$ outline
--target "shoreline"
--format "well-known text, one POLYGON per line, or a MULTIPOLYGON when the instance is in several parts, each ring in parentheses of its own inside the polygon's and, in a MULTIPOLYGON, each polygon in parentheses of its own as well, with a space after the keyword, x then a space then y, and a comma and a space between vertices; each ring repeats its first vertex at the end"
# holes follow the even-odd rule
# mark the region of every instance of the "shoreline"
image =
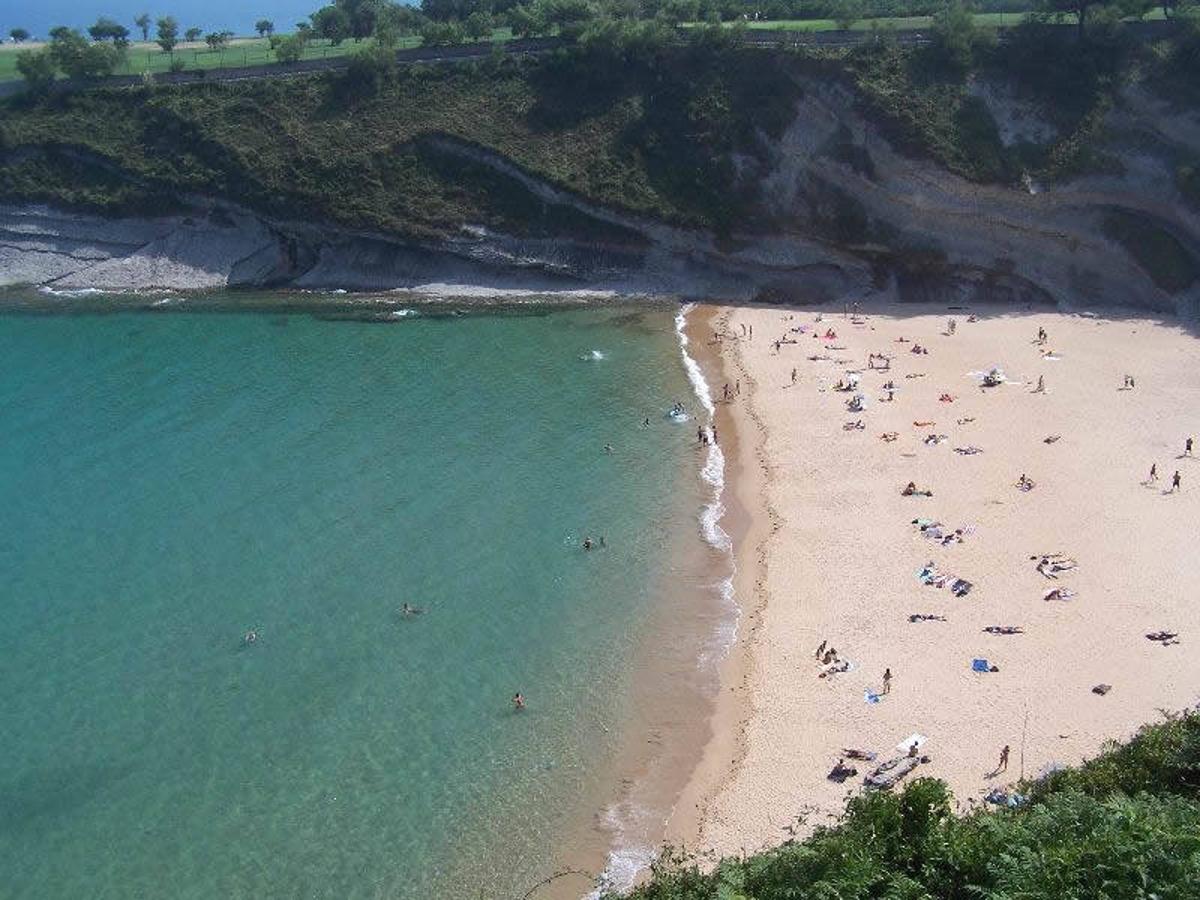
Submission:
POLYGON ((745 726, 753 713, 753 698, 748 686, 754 670, 754 650, 768 598, 767 577, 767 544, 778 528, 779 516, 770 505, 766 492, 770 476, 763 441, 763 427, 752 406, 758 386, 742 364, 740 338, 712 343, 712 333, 726 333, 735 308, 707 304, 696 307, 696 359, 712 385, 743 382, 746 392, 741 402, 718 401, 716 419, 726 457, 725 514, 721 522, 732 541, 734 568, 732 601, 738 606, 737 634, 718 667, 718 690, 710 712, 709 737, 665 827, 665 843, 690 854, 701 850, 703 829, 713 800, 738 766, 745 751, 745 726))
POLYGON ((963 811, 991 789, 1094 754, 1105 740, 1124 736, 1163 709, 1178 709, 1196 703, 1200 664, 1144 640, 1157 627, 1190 634, 1200 620, 1187 601, 1200 579, 1181 542, 1197 500, 1137 486, 1145 471, 1117 472, 1117 482, 1096 475, 1132 458, 1140 471, 1157 456, 1160 480, 1182 465, 1185 487, 1200 471, 1176 455, 1191 427, 1186 410, 1200 408, 1200 375, 1180 363, 1196 353, 1195 331, 1179 321, 1129 308, 1085 315, 978 304, 974 325, 941 304, 878 304, 864 310, 864 321, 853 325, 840 311, 786 307, 716 307, 712 319, 735 331, 752 322, 758 341, 724 340, 704 362, 749 391, 736 403, 720 404, 719 418, 731 449, 727 492, 738 567, 737 598, 743 611, 737 643, 725 662, 709 742, 669 822, 667 841, 706 862, 775 845, 837 818, 871 764, 842 785, 825 778, 844 747, 866 747, 888 759, 893 745, 915 731, 930 737, 929 762, 918 773, 947 780, 963 811), (976 586, 965 601, 913 580, 911 573, 929 557, 970 577, 976 586), (849 370, 862 370, 866 430, 844 431, 846 396, 824 388, 849 370), (908 523, 914 514, 970 525, 962 545, 934 547, 908 523), (1049 583, 1025 564, 1028 554, 1065 550, 1079 558, 1079 572, 1049 583), (819 682, 811 648, 826 638, 855 663, 850 672, 819 682), (962 446, 978 441, 985 453, 965 456, 921 441, 910 420, 934 420, 962 446), (884 377, 866 367, 867 354, 882 350, 895 356, 896 403, 879 402, 884 377), (1010 374, 1010 386, 982 393, 971 371, 998 363, 1010 374), (920 507, 897 493, 910 478, 935 489, 935 500, 920 507), (863 703, 886 667, 894 669, 897 689, 882 702, 863 703), (1044 323, 1062 352, 1041 357, 1028 339, 1044 323), (1113 409, 1122 366, 1137 372, 1138 390, 1113 409), (1081 595, 1069 603, 1040 602, 1042 589, 1067 584, 1081 595), (769 351, 779 331, 804 324, 808 330, 776 356, 769 351), (1011 770, 983 775, 1006 742, 1013 747, 1011 770), (970 671, 971 655, 995 659, 1000 673, 984 677, 970 671), (1023 497, 1010 482, 1027 467, 1040 489, 1023 497), (1016 637, 996 637, 980 626, 1011 622, 1025 627, 1016 637), (895 340, 905 335, 932 348, 929 356, 912 356, 895 340), (835 341, 816 341, 812 332, 818 315, 839 334, 835 341), (943 614, 950 624, 909 622, 913 611, 943 614), (796 391, 780 390, 794 365, 800 373, 796 391), (1091 686, 1114 682, 1113 694, 1095 697, 1091 686), (943 333, 948 315, 959 316, 957 335, 943 333), (1125 539, 1149 525, 1160 538, 1125 539), (884 429, 904 435, 893 444, 878 440, 884 429), (1052 430, 1064 438, 1055 448, 1040 439, 1052 430), (1040 374, 1051 386, 1042 398, 1033 386, 1040 374), (954 407, 937 402, 939 390, 956 396, 954 407), (1138 572, 1155 572, 1153 588, 1142 585, 1138 572), (783 508, 804 512, 798 519, 780 516, 783 508), (930 376, 905 381, 916 367, 930 376))

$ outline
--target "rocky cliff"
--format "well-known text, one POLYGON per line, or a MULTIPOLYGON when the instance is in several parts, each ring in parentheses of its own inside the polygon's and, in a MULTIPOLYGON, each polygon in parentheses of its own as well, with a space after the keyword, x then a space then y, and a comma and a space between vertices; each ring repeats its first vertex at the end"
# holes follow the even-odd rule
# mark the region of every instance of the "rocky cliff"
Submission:
MULTIPOLYGON (((1200 118, 1169 110, 1149 95, 1131 87, 1106 115, 1101 140, 1109 164, 1104 172, 1054 184, 982 185, 957 177, 932 162, 903 155, 862 110, 845 83, 811 77, 804 79, 793 121, 780 138, 769 142, 765 159, 746 161, 744 177, 753 188, 755 216, 726 239, 603 207, 535 176, 496 152, 443 135, 430 138, 445 158, 492 170, 542 210, 569 211, 549 220, 566 223, 558 232, 516 237, 466 220, 450 237, 415 239, 262 215, 220 197, 181 196, 181 209, 160 217, 108 218, 32 204, 0 205, 0 284, 29 284, 56 288, 177 289, 266 286, 376 290, 431 284, 541 290, 585 289, 831 303, 885 292, 903 300, 966 302, 976 299, 1069 305, 1130 305, 1193 316, 1200 310, 1200 211, 1180 192, 1175 171, 1179 159, 1200 157, 1200 118)), ((1028 140, 1052 129, 994 85, 979 81, 971 89, 987 105, 1004 141, 1028 140)))

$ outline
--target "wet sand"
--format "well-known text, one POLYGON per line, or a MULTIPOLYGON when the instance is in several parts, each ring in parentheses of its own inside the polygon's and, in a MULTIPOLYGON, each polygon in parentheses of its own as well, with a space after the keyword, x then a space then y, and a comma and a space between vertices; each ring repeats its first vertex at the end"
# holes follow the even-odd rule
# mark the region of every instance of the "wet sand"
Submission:
POLYGON ((1200 342, 1193 331, 1142 312, 1113 310, 1094 317, 996 307, 972 307, 976 323, 942 306, 864 307, 860 325, 838 312, 753 308, 719 311, 721 373, 708 372, 718 398, 722 381, 741 382, 741 396, 719 408, 718 421, 738 451, 729 455, 738 564, 737 597, 744 610, 737 645, 725 663, 711 741, 667 828, 669 841, 712 856, 766 847, 835 820, 871 765, 848 760, 859 772, 841 785, 825 778, 846 747, 861 748, 888 760, 906 737, 919 732, 928 761, 914 773, 946 779, 964 810, 990 790, 1058 764, 1074 764, 1167 710, 1193 705, 1200 694, 1200 657, 1188 648, 1200 638, 1200 562, 1193 550, 1200 513, 1200 459, 1180 457, 1188 435, 1200 436, 1200 342), (964 597, 917 579, 926 563, 972 583, 964 597), (813 650, 826 640, 851 669, 823 678, 813 650), (1038 556, 1062 552, 1078 564, 1052 580, 1037 571, 1038 556), (918 518, 940 522, 946 534, 962 527, 964 540, 943 545, 911 523, 918 518), (1004 371, 1005 384, 984 389, 980 377, 994 366, 1004 371), (890 372, 869 370, 868 353, 892 356, 890 372), (1179 633, 1179 644, 1165 646, 1144 636, 1159 630, 1179 633), (832 390, 850 372, 859 372, 859 391, 832 390), (1003 746, 1012 747, 1007 771, 994 773, 1003 746), (910 480, 934 496, 901 496, 910 480), (1075 592, 1069 599, 1043 599, 1055 587, 1075 592), (1014 625, 1021 633, 998 636, 985 628, 1014 625), (855 392, 864 396, 863 412, 846 410, 855 392), (1028 492, 1015 486, 1022 473, 1035 482, 1028 492), (912 614, 943 616, 945 621, 909 621, 912 614), (1181 491, 1168 492, 1176 469, 1183 478, 1181 491), (884 670, 891 668, 891 691, 882 696, 884 670), (897 388, 890 403, 882 386, 890 378, 897 388), (973 672, 976 657, 998 671, 973 672), (1049 333, 1045 344, 1034 344, 1039 326, 1049 333), (1121 389, 1126 373, 1135 376, 1134 389, 1121 389), (1156 461, 1159 481, 1143 483, 1156 461), (901 336, 929 349, 917 355, 901 336), (950 315, 957 319, 956 334, 945 334, 950 315), (784 333, 797 343, 773 346, 784 333))

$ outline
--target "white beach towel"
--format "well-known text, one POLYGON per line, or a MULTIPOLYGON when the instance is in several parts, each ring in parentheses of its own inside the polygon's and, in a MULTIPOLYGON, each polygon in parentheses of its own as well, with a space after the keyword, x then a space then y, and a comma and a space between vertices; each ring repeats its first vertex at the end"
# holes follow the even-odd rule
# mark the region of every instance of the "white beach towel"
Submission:
POLYGON ((907 738, 896 745, 896 752, 903 754, 907 754, 913 743, 917 744, 919 750, 923 749, 924 743, 928 740, 925 736, 918 733, 914 733, 907 738))

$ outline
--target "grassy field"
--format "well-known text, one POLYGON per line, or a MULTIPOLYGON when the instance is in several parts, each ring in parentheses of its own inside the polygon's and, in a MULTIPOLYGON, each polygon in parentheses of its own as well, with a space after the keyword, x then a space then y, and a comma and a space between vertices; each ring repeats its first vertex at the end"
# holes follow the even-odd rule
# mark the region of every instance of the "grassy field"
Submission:
MULTIPOLYGON (((235 38, 228 47, 220 51, 212 51, 203 42, 179 44, 174 53, 174 58, 183 61, 188 70, 229 68, 267 64, 277 61, 266 40, 255 38, 235 38)), ((114 74, 123 75, 164 72, 169 70, 173 55, 164 52, 153 42, 137 42, 130 45, 125 62, 114 74)), ((324 40, 314 40, 305 47, 303 59, 321 59, 347 55, 370 41, 359 43, 347 41, 335 46, 324 40)), ((20 75, 16 68, 17 52, 23 49, 36 49, 40 44, 13 45, 0 43, 0 82, 20 79, 20 75)), ((400 48, 412 48, 420 45, 421 40, 417 35, 401 38, 400 48)), ((510 30, 506 28, 493 31, 492 41, 506 41, 512 38, 510 30)))

